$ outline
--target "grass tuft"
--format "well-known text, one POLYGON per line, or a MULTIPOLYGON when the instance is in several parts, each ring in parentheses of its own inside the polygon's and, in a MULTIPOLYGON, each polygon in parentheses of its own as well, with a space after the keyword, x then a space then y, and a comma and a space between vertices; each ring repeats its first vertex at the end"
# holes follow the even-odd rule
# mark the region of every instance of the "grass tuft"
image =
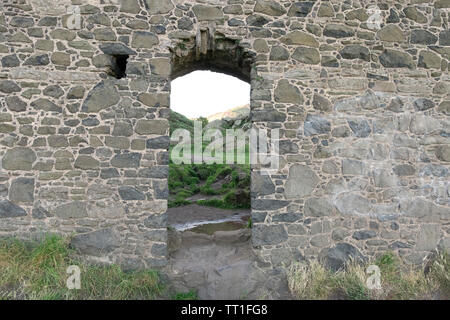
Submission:
POLYGON ((198 300, 197 292, 194 290, 192 290, 186 293, 177 293, 173 296, 173 300, 198 300))
POLYGON ((157 271, 147 270, 131 272, 125 272, 117 265, 101 266, 90 265, 73 258, 73 252, 69 247, 68 239, 53 235, 48 235, 39 242, 25 242, 13 239, 0 239, 0 300, 12 299, 53 300, 69 299, 82 300, 111 300, 134 299, 156 299, 163 293, 163 286, 157 271), (77 265, 81 271, 81 290, 69 290, 66 285, 67 278, 71 276, 65 272, 70 265, 77 265))
POLYGON ((315 260, 305 263, 292 264, 288 270, 288 280, 290 291, 295 298, 303 300, 325 300, 329 299, 362 300, 395 300, 430 299, 450 299, 450 259, 448 253, 439 253, 432 262, 427 273, 422 270, 418 270, 402 263, 396 255, 389 253, 381 256, 363 266, 351 262, 344 271, 333 272, 326 269, 315 260), (370 275, 366 274, 368 265, 376 265, 380 268, 381 278, 381 289, 369 289, 365 283, 370 275))

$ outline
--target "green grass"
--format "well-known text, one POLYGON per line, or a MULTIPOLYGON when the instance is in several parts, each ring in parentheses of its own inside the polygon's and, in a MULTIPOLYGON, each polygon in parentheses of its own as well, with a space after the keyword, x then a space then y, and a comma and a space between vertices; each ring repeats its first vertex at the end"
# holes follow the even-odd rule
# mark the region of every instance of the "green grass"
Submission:
POLYGON ((73 253, 68 244, 68 240, 57 236, 46 236, 41 242, 27 242, 11 239, 0 239, 0 300, 17 299, 60 300, 62 299, 91 300, 155 299, 162 295, 164 287, 157 272, 153 270, 146 270, 130 272, 125 272, 117 265, 103 266, 90 265, 73 258, 73 253), (65 272, 70 265, 77 265, 81 271, 81 290, 69 290, 66 285, 67 278, 71 276, 65 272))
MULTIPOLYGON (((229 209, 233 209, 250 208, 250 164, 236 164, 236 159, 234 164, 175 164, 170 158, 169 167, 169 187, 170 195, 168 207, 176 207, 191 204, 187 199, 191 196, 198 194, 213 196, 219 196, 220 199, 212 199, 195 202, 200 205, 229 209), (216 182, 222 182, 225 177, 226 182, 217 187, 216 182)), ((188 130, 192 134, 194 130, 194 125, 193 121, 178 113, 171 111, 170 120, 171 134, 175 129, 182 128, 188 130)), ((246 149, 246 156, 247 162, 249 162, 249 148, 247 142, 246 149)), ((203 151, 209 143, 204 140, 202 148, 203 151)), ((224 136, 227 128, 226 124, 221 129, 224 136)), ((207 123, 207 119, 201 118, 204 128, 207 123)), ((171 150, 169 150, 171 157, 172 155, 171 150)))
POLYGON ((221 199, 214 199, 198 201, 196 203, 200 205, 208 206, 226 209, 250 209, 250 167, 246 165, 207 164, 177 165, 170 162, 169 169, 169 187, 171 198, 169 201, 169 207, 175 207, 190 204, 186 199, 191 196, 197 194, 221 196, 221 199), (228 177, 229 181, 222 184, 220 188, 212 188, 214 183, 228 177), (240 179, 238 175, 246 177, 240 179))
POLYGON ((363 266, 353 263, 349 264, 345 270, 334 272, 327 270, 316 261, 312 261, 308 264, 301 263, 293 264, 288 270, 288 281, 290 290, 295 298, 305 300, 343 299, 348 300, 397 300, 430 299, 438 297, 442 299, 450 299, 450 256, 446 253, 439 253, 430 266, 428 273, 413 268, 402 263, 400 259, 392 253, 388 253, 381 256, 363 266), (381 276, 381 289, 370 290, 366 285, 366 281, 369 276, 365 271, 369 265, 376 265, 380 268, 381 276))
POLYGON ((186 293, 177 293, 173 296, 173 300, 198 300, 197 292, 193 290, 190 291, 186 293))

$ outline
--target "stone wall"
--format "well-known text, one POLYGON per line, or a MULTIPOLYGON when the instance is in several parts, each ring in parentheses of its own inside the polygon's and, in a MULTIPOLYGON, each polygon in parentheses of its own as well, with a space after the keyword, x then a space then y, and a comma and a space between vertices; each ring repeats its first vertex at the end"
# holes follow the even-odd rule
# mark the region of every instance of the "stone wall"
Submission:
POLYGON ((156 267, 166 265, 166 225, 170 80, 193 70, 206 68, 231 74, 251 82, 251 113, 254 127, 280 129, 280 170, 268 176, 261 175, 258 166, 252 169, 252 192, 253 244, 265 267, 277 267, 288 261, 317 257, 330 266, 337 267, 341 256, 368 257, 387 250, 395 251, 408 262, 419 265, 432 249, 450 247, 449 165, 450 161, 450 81, 448 61, 450 57, 449 0, 359 1, 165 0, 67 0, 58 2, 46 0, 3 0, 0 16, 0 236, 34 237, 49 231, 73 236, 73 245, 91 260, 118 263, 127 268, 156 267), (73 15, 64 13, 71 3, 80 9, 81 27, 72 30, 73 15))

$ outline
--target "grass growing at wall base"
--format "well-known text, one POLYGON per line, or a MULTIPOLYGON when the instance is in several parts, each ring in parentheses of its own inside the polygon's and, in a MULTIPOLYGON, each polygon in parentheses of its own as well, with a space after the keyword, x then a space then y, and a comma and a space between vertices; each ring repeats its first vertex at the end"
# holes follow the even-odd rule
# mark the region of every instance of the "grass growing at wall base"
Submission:
POLYGON ((312 261, 308 264, 300 263, 293 264, 288 270, 288 281, 290 290, 294 298, 304 300, 325 300, 329 299, 336 300, 395 300, 450 299, 450 254, 441 252, 435 258, 427 267, 426 271, 413 269, 403 264, 398 257, 391 253, 383 255, 377 259, 363 266, 353 263, 349 264, 345 270, 333 272, 326 269, 316 261, 312 261), (365 282, 370 275, 366 274, 368 265, 376 265, 380 268, 381 276, 381 289, 369 289, 365 282))
POLYGON ((12 239, 0 239, 0 300, 18 299, 57 300, 63 299, 76 300, 91 300, 156 299, 163 293, 163 286, 157 271, 147 270, 132 272, 123 272, 119 266, 97 266, 84 263, 72 258, 73 253, 68 244, 68 240, 57 236, 47 236, 40 242, 30 243, 12 239), (81 270, 81 290, 69 290, 66 285, 67 278, 71 275, 66 273, 67 267, 76 264, 81 270))

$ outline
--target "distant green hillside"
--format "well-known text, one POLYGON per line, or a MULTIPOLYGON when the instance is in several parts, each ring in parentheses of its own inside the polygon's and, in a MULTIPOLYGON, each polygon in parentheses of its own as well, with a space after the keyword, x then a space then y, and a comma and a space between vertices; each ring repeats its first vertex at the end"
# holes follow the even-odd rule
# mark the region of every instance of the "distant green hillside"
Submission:
POLYGON ((188 130, 192 133, 193 133, 194 125, 194 121, 189 119, 183 115, 179 113, 172 111, 170 113, 170 121, 169 119, 170 125, 170 134, 172 134, 175 130, 180 128, 188 130))
MULTIPOLYGON (((235 165, 215 164, 210 165, 204 164, 183 164, 179 165, 175 164, 170 159, 169 168, 169 207, 180 206, 195 203, 202 205, 210 206, 228 209, 245 208, 250 208, 250 165, 235 165)), ((172 134, 175 130, 180 128, 185 129, 193 133, 194 127, 194 121, 176 112, 171 111, 170 118, 170 133, 172 134)), ((224 131, 229 128, 233 127, 232 121, 225 121, 220 124, 218 128, 224 131)), ((207 119, 202 118, 203 126, 207 126, 207 119)), ((248 123, 248 121, 239 120, 238 124, 243 124, 248 123)), ((204 148, 208 143, 203 143, 204 148)))

